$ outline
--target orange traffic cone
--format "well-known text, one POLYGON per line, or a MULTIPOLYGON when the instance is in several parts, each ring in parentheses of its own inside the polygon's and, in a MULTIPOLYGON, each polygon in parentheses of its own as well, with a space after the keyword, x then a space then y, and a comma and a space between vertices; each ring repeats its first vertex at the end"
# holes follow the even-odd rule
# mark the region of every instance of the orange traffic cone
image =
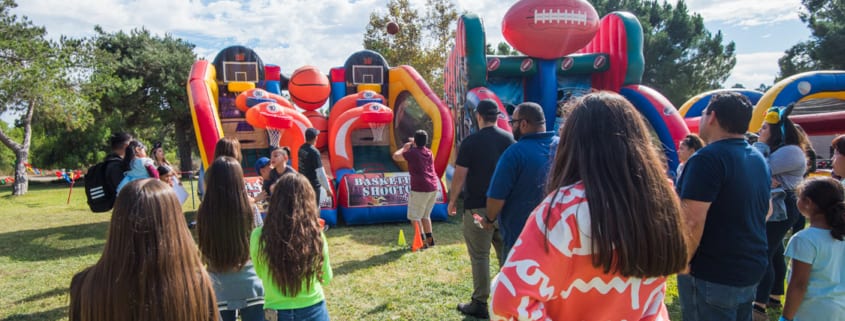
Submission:
POLYGON ((419 222, 415 220, 414 224, 413 222, 414 226, 415 233, 412 245, 412 251, 414 252, 423 248, 423 243, 420 229, 419 222))

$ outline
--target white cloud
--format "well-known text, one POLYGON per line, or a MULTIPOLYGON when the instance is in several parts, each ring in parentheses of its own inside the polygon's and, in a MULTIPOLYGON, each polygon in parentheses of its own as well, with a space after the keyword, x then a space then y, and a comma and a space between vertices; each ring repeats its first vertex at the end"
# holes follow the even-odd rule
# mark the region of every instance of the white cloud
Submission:
POLYGON ((783 52, 755 52, 757 53, 736 54, 737 63, 730 76, 724 84, 729 87, 737 83, 742 84, 747 88, 755 89, 761 84, 772 85, 774 79, 779 71, 778 60, 783 54, 783 52))
POLYGON ((722 21, 729 25, 752 26, 771 24, 791 20, 797 20, 800 6, 800 0, 774 0, 760 1, 738 0, 689 0, 687 3, 690 10, 701 14, 705 21, 722 21))
MULTIPOLYGON (((332 67, 342 65, 347 57, 354 52, 362 49, 362 36, 372 10, 385 10, 386 0, 248 0, 242 1, 220 0, 27 0, 19 2, 19 7, 13 13, 29 16, 36 25, 44 25, 53 37, 61 34, 76 37, 91 36, 95 25, 101 25, 107 32, 126 31, 143 27, 156 34, 170 33, 197 45, 195 51, 200 58, 213 59, 220 50, 230 45, 243 45, 253 48, 266 63, 279 64, 286 75, 302 65, 315 65, 325 73, 332 67)), ((706 21, 723 21, 740 27, 786 19, 797 19, 798 0, 772 0, 765 2, 742 0, 715 1, 711 0, 689 0, 690 11, 702 13, 706 21)), ((756 87, 760 82, 769 83, 777 71, 777 59, 781 53, 740 53, 737 66, 727 84, 737 82, 756 87)), ((483 19, 488 43, 495 44, 504 40, 501 31, 501 19, 514 1, 474 0, 453 0, 459 12, 474 12, 483 19)), ((419 9, 426 0, 411 0, 419 9)), ((754 48, 753 42, 741 47, 754 48)))

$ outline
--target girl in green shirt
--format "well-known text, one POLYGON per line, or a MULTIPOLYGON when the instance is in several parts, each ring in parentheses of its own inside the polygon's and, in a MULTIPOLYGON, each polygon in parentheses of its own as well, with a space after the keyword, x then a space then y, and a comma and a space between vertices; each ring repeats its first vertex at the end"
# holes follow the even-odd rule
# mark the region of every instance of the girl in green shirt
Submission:
POLYGON ((275 185, 263 227, 256 228, 252 233, 250 243, 250 253, 258 276, 262 279, 265 290, 265 309, 277 310, 279 320, 287 319, 320 321, 329 320, 322 286, 328 284, 332 278, 327 243, 319 225, 319 210, 315 200, 314 192, 308 180, 298 172, 281 175, 275 185))

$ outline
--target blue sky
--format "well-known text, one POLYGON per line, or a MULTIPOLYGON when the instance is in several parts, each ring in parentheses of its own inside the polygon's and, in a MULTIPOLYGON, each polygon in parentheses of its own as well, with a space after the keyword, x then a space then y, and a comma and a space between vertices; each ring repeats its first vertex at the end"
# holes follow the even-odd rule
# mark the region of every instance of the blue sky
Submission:
MULTIPOLYGON (((198 56, 211 59, 223 48, 230 45, 246 45, 255 49, 265 62, 280 65, 286 74, 305 64, 315 65, 325 72, 331 67, 341 65, 350 54, 362 48, 362 37, 370 12, 384 9, 387 0, 249 0, 245 1, 179 0, 18 0, 19 6, 12 13, 27 16, 37 25, 44 25, 53 38, 61 34, 77 37, 92 35, 94 26, 99 24, 108 32, 144 27, 158 34, 169 33, 195 44, 198 56)), ((722 31, 726 40, 735 41, 737 49, 737 65, 724 86, 740 83, 754 89, 761 83, 771 84, 778 71, 777 60, 787 48, 798 42, 809 39, 809 31, 798 18, 799 0, 769 0, 764 2, 747 0, 693 0, 686 2, 691 11, 700 13, 704 17, 706 26, 711 32, 722 31)), ((503 40, 501 33, 501 19, 514 0, 453 0, 459 11, 475 12, 483 18, 489 42, 496 43, 503 40)), ((420 7, 424 0, 410 0, 420 7)))

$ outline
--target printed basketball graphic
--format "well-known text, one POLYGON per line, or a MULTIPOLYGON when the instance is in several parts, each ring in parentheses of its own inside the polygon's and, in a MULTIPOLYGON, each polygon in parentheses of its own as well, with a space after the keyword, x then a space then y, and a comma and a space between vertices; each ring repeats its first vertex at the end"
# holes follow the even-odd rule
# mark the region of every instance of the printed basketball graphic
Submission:
POLYGON ((318 68, 313 66, 303 66, 295 71, 290 78, 288 89, 292 101, 299 107, 306 110, 314 110, 323 106, 329 97, 331 89, 328 77, 320 72, 318 68))

